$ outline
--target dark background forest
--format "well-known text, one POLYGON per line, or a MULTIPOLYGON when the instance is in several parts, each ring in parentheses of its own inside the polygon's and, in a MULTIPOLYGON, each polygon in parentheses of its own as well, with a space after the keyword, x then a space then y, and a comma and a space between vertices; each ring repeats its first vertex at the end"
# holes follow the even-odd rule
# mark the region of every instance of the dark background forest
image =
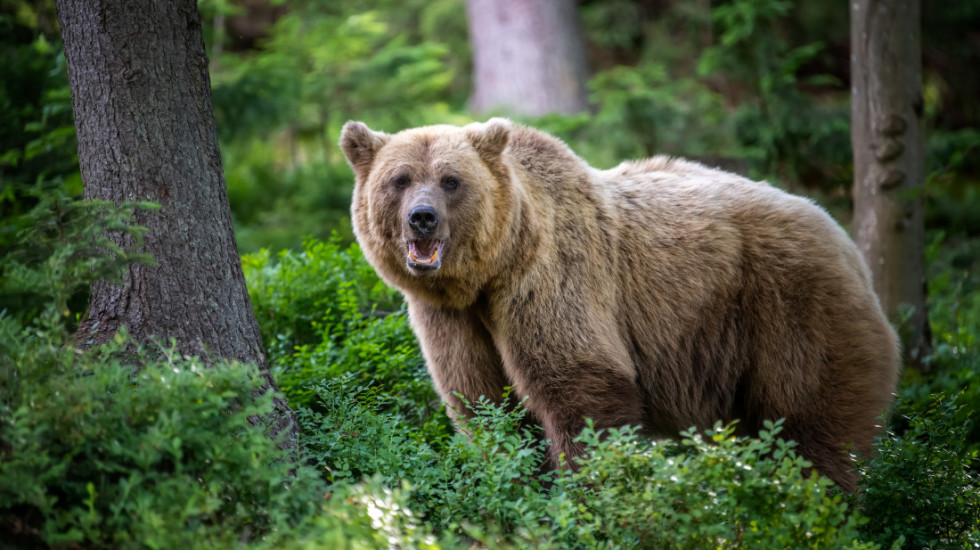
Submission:
MULTIPOLYGON (((822 478, 810 478, 775 430, 756 440, 741 440, 726 426, 671 442, 650 441, 628 430, 603 440, 584 434, 596 450, 576 474, 543 480, 533 477, 542 456, 541 444, 521 426, 519 413, 486 406, 469 439, 454 433, 437 401, 397 293, 382 285, 353 242, 349 214, 353 177, 337 145, 342 124, 353 118, 385 132, 436 123, 462 124, 500 114, 558 135, 592 165, 606 169, 625 159, 661 154, 690 157, 814 198, 848 228, 853 214, 854 165, 851 138, 851 33, 849 4, 774 0, 582 0, 572 6, 582 48, 572 62, 584 76, 576 108, 489 103, 478 91, 474 37, 463 0, 202 0, 198 3, 209 60, 214 112, 237 243, 271 370, 298 419, 305 459, 297 468, 249 419, 269 413, 272 398, 246 399, 256 391, 250 367, 187 357, 166 345, 141 347, 138 373, 124 333, 96 350, 77 351, 72 335, 88 307, 88 283, 144 261, 137 248, 104 255, 104 231, 140 233, 129 214, 151 205, 131 204, 124 210, 84 203, 65 57, 54 1, 0 0, 0 418, 0 542, 18 547, 447 547, 582 548, 607 547, 980 547, 980 423, 980 108, 980 1, 922 3, 922 105, 925 128, 925 261, 932 349, 921 365, 907 369, 877 457, 861 464, 866 482, 858 496, 841 495, 822 478)), ((554 89, 541 96, 552 99, 570 90, 554 89)))

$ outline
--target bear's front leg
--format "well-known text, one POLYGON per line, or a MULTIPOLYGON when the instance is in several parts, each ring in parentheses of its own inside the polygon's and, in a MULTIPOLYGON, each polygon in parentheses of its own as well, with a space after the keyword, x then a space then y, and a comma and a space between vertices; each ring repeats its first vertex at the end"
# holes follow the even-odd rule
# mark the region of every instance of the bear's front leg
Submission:
MULTIPOLYGON (((448 413, 458 425, 470 413, 457 394, 464 396, 470 403, 474 403, 482 396, 495 403, 500 403, 506 387, 514 385, 505 375, 501 358, 493 344, 491 337, 475 312, 470 309, 439 308, 407 297, 409 315, 412 326, 419 340, 429 373, 441 398, 449 407, 448 413)), ((516 405, 516 396, 512 395, 511 400, 516 405)))

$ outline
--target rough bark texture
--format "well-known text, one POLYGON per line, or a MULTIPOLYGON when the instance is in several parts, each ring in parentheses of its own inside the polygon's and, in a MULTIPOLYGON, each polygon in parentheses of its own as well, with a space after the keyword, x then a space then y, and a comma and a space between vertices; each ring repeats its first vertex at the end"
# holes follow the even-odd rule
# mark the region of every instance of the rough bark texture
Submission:
POLYGON ((588 74, 585 50, 574 2, 570 0, 467 0, 469 31, 474 63, 474 87, 470 107, 479 112, 502 111, 518 115, 536 116, 554 112, 575 113, 587 109, 586 81, 588 74))
POLYGON ((852 141, 854 152, 854 237, 872 272, 874 286, 889 317, 895 322, 905 316, 907 308, 915 308, 901 328, 907 362, 920 365, 930 347, 930 341, 925 300, 923 192, 924 184, 923 103, 921 85, 920 0, 855 0, 852 4, 851 23, 852 141))
MULTIPOLYGON (((162 204, 160 212, 138 212, 137 223, 148 228, 143 250, 153 255, 158 266, 133 265, 124 276, 121 286, 98 281, 91 288, 90 309, 77 334, 84 340, 105 341, 122 325, 139 342, 176 340, 182 353, 258 364, 265 379, 265 390, 278 392, 269 370, 247 291, 234 236, 213 117, 208 66, 196 0, 58 0, 57 7, 62 30, 78 140, 80 166, 86 198, 114 201, 152 201, 162 204)), ((295 447, 296 423, 286 402, 278 397, 274 431, 284 436, 284 447, 295 447)))

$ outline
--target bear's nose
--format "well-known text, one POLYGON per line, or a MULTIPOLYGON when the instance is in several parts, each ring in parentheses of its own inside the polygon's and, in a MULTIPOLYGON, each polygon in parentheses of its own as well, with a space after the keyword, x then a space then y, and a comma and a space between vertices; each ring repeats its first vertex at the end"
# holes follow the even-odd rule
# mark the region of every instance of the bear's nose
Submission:
POLYGON ((435 209, 429 206, 416 206, 409 214, 408 220, 411 227, 422 234, 428 234, 435 230, 438 224, 438 215, 435 209))

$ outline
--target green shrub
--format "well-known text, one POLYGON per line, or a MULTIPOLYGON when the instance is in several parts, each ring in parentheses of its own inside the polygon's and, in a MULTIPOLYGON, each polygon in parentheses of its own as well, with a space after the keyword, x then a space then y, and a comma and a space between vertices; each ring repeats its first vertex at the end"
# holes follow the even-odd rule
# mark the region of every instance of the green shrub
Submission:
POLYGON ((57 338, 75 326, 77 315, 85 308, 89 283, 98 279, 116 281, 121 270, 131 263, 152 263, 152 258, 135 250, 142 244, 143 228, 131 225, 134 209, 156 209, 153 203, 126 203, 115 205, 109 202, 73 199, 61 189, 45 191, 39 190, 31 192, 37 201, 29 211, 6 218, 0 229, 0 239, 8 245, 0 257, 0 316, 6 316, 23 326, 36 325, 41 332, 57 338), (132 243, 131 249, 122 249, 107 236, 109 232, 128 235, 132 243))
POLYGON ((886 543, 901 538, 906 548, 964 548, 980 540, 980 474, 976 472, 978 452, 968 450, 967 436, 974 410, 966 410, 958 400, 935 397, 929 406, 906 419, 908 426, 903 433, 888 432, 880 440, 876 456, 864 465, 860 505, 870 521, 862 528, 870 540, 886 543))
POLYGON ((404 486, 411 493, 411 508, 434 532, 476 539, 494 545, 513 538, 514 534, 549 533, 549 494, 544 485, 550 476, 538 477, 544 457, 544 443, 523 426, 523 409, 513 410, 481 400, 473 405, 475 415, 466 425, 466 432, 433 437, 419 432, 385 407, 385 397, 372 394, 363 388, 351 388, 345 381, 320 385, 318 412, 307 410, 301 412, 309 455, 334 483, 333 487, 346 487, 363 477, 374 477, 390 487, 404 486))
POLYGON ((437 536, 412 511, 409 491, 405 487, 391 488, 375 478, 366 480, 362 483, 340 487, 329 495, 327 500, 320 506, 317 514, 309 517, 304 522, 249 546, 274 550, 305 549, 358 550, 399 548, 425 550, 464 548, 455 538, 444 533, 437 536))
POLYGON ((684 441, 652 441, 639 437, 634 429, 613 430, 605 437, 588 428, 581 438, 590 448, 575 474, 540 473, 546 443, 523 425, 523 411, 478 401, 463 433, 436 439, 420 438, 383 404, 386 397, 352 386, 346 380, 318 386, 319 412, 302 411, 308 453, 337 489, 347 487, 362 477, 372 478, 389 487, 402 487, 410 493, 410 509, 435 532, 477 541, 490 547, 539 548, 588 548, 611 547, 669 548, 761 547, 810 548, 871 548, 875 545, 858 542, 862 515, 853 512, 827 479, 806 473, 808 464, 793 452, 793 444, 777 439, 778 422, 757 439, 735 438, 732 427, 718 426, 702 435, 687 431, 684 441))
POLYGON ((49 544, 87 543, 102 546, 175 548, 180 546, 227 545, 250 534, 263 535, 304 514, 324 494, 323 485, 311 476, 300 476, 291 486, 284 485, 291 465, 282 462, 278 448, 261 427, 250 427, 248 417, 270 413, 271 395, 250 402, 247 398, 258 390, 258 372, 242 365, 218 365, 207 369, 196 359, 184 360, 171 351, 155 362, 140 358, 140 367, 123 350, 123 337, 115 345, 79 354, 66 345, 58 356, 39 353, 27 330, 12 334, 7 322, 2 340, 17 343, 3 346, 4 379, 17 379, 17 394, 4 393, 2 407, 4 459, 0 467, 0 500, 5 514, 37 527, 39 537, 49 544))
POLYGON ((330 329, 338 331, 337 339, 351 331, 351 327, 366 316, 380 316, 399 310, 402 302, 400 294, 385 285, 366 261, 357 244, 342 248, 340 237, 335 236, 327 241, 305 239, 301 253, 285 250, 275 255, 264 249, 256 253, 243 256, 242 262, 253 306, 263 338, 273 355, 289 355, 299 346, 314 345, 321 341, 321 326, 327 325, 330 329))
POLYGON ((32 547, 36 545, 126 548, 225 548, 244 546, 263 548, 388 548, 395 546, 434 548, 434 536, 411 514, 406 491, 384 487, 378 482, 337 487, 330 492, 313 469, 287 462, 262 425, 251 425, 248 419, 272 412, 271 394, 252 399, 258 387, 259 374, 248 365, 218 364, 205 368, 197 358, 181 358, 170 350, 154 358, 123 353, 126 339, 80 354, 67 345, 51 348, 36 331, 22 330, 10 317, 0 319, 0 362, 4 382, 0 400, 0 533, 5 540, 32 547))
POLYGON ((581 504, 576 524, 567 531, 577 547, 592 548, 608 544, 615 547, 670 548, 871 548, 857 540, 860 515, 851 511, 828 479, 807 472, 808 463, 793 451, 795 444, 776 438, 782 422, 768 423, 757 439, 735 438, 734 427, 717 425, 703 434, 688 430, 681 441, 648 441, 638 437, 634 429, 611 430, 605 439, 589 429, 581 436, 591 451, 569 483, 569 496, 581 504))
POLYGON ((316 395, 325 393, 322 382, 347 379, 346 385, 372 387, 388 396, 384 407, 399 410, 409 424, 434 436, 446 431, 448 423, 444 414, 433 415, 439 410, 439 402, 426 371, 418 344, 410 328, 400 295, 381 281, 355 244, 343 250, 337 237, 327 242, 307 240, 301 253, 281 252, 275 260, 265 251, 244 258, 243 263, 253 304, 279 385, 295 407, 318 407, 316 395))
MULTIPOLYGON (((900 390, 901 399, 895 409, 894 422, 900 434, 907 422, 906 417, 918 416, 934 408, 935 396, 956 396, 956 402, 961 405, 950 420, 955 426, 966 430, 964 442, 968 451, 980 451, 980 423, 977 418, 968 416, 967 411, 980 411, 980 332, 980 273, 974 268, 980 265, 980 240, 947 240, 944 233, 938 233, 927 247, 926 262, 928 269, 928 305, 933 348, 928 360, 928 372, 911 369, 905 370, 900 390)), ((933 422, 939 427, 940 416, 933 422)))
POLYGON ((429 523, 440 529, 461 530, 471 537, 497 539, 550 530, 548 513, 549 495, 546 488, 550 475, 540 475, 546 445, 523 424, 524 410, 491 403, 482 398, 469 405, 474 414, 467 422, 463 432, 456 433, 440 447, 439 461, 434 469, 412 481, 423 500, 429 523))
POLYGON ((310 463, 317 467, 328 481, 335 484, 356 482, 366 477, 379 477, 393 487, 397 487, 401 480, 414 479, 431 466, 438 455, 434 447, 441 447, 447 434, 444 423, 437 424, 443 430, 421 430, 410 424, 389 405, 393 397, 375 388, 357 386, 353 373, 310 384, 315 397, 311 405, 297 410, 310 463))

